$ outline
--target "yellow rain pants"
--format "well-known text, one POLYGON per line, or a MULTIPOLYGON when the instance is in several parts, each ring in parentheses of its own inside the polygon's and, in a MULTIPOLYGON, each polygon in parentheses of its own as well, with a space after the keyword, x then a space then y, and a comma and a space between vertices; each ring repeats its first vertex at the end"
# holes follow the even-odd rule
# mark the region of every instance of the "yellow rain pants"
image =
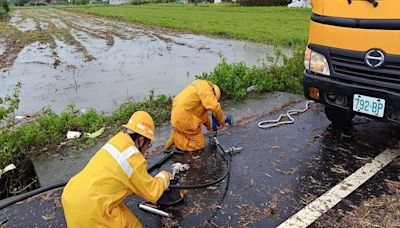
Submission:
POLYGON ((211 111, 216 117, 221 125, 225 119, 221 106, 213 92, 212 84, 205 80, 196 80, 188 86, 179 94, 174 98, 171 115, 171 124, 173 127, 170 137, 165 145, 165 149, 169 149, 173 145, 184 151, 196 151, 204 148, 206 140, 201 130, 201 125, 205 125, 209 131, 212 129, 212 123, 208 112, 211 111))
POLYGON ((135 147, 134 143, 128 134, 120 132, 112 138, 96 153, 83 170, 71 179, 66 186, 62 195, 62 203, 67 224, 71 228, 80 227, 142 227, 141 223, 131 212, 123 202, 126 196, 134 194, 154 203, 158 200, 169 185, 169 173, 162 171, 154 177, 147 173, 147 162, 141 152, 135 147))

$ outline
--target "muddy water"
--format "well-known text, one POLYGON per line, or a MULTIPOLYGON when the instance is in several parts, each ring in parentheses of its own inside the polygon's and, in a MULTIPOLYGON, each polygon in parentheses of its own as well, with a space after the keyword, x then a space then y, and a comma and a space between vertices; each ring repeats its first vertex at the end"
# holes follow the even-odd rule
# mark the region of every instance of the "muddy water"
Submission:
MULTIPOLYGON (((10 93, 17 82, 22 83, 20 113, 29 113, 38 111, 45 106, 50 106, 56 113, 64 110, 69 103, 74 103, 80 108, 87 108, 92 107, 98 110, 109 112, 113 111, 118 104, 128 101, 140 100, 147 96, 150 90, 154 90, 158 94, 175 94, 193 80, 196 75, 213 70, 223 55, 229 62, 236 61, 244 61, 249 65, 259 65, 267 55, 273 53, 273 46, 241 41, 211 38, 199 35, 176 33, 168 31, 88 16, 76 15, 72 13, 49 9, 47 10, 32 10, 16 11, 9 24, 24 32, 39 30, 51 33, 58 29, 63 31, 56 34, 50 34, 54 38, 52 42, 33 42, 25 46, 18 54, 10 68, 2 70, 0 74, 0 97, 10 93), (83 18, 78 22, 77 17, 83 18)), ((0 47, 0 55, 2 48, 3 43, 0 47)))

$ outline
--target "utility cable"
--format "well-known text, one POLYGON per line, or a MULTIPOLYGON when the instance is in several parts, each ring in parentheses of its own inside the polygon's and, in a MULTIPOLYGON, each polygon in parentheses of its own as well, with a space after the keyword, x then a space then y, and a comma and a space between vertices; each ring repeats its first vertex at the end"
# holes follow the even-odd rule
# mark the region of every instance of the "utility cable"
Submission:
POLYGON ((293 124, 295 121, 292 115, 296 115, 297 114, 306 112, 309 108, 309 105, 316 102, 312 101, 307 101, 305 108, 300 110, 295 109, 287 111, 287 113, 285 114, 281 114, 277 119, 271 120, 267 120, 261 121, 258 123, 258 127, 264 129, 275 127, 280 125, 289 124, 293 124), (290 120, 283 120, 281 119, 285 117, 289 119, 290 120))
POLYGON ((231 162, 229 157, 228 156, 226 151, 219 142, 215 135, 214 139, 218 148, 220 148, 222 152, 222 156, 226 163, 227 167, 225 173, 222 175, 217 179, 213 181, 211 181, 207 183, 202 184, 184 185, 170 185, 169 188, 176 189, 199 189, 206 188, 210 186, 214 185, 220 182, 226 178, 229 175, 231 167, 231 162))

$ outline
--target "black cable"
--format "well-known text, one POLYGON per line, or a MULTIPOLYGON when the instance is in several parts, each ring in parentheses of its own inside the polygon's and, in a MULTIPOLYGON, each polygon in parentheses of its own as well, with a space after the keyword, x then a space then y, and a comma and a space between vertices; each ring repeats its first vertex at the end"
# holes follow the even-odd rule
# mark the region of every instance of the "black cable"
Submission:
POLYGON ((231 167, 231 163, 226 153, 224 148, 222 147, 218 141, 217 139, 216 142, 217 146, 221 149, 223 157, 227 164, 227 169, 224 175, 223 175, 217 179, 208 183, 191 185, 170 185, 169 188, 176 189, 199 189, 206 188, 210 186, 214 185, 220 182, 226 178, 229 175, 231 167))
POLYGON ((64 181, 66 182, 62 182, 47 186, 39 188, 34 190, 17 196, 9 201, 7 201, 3 203, 0 204, 0 210, 1 210, 16 203, 24 200, 31 197, 44 192, 61 187, 65 186, 66 185, 68 181, 64 181))

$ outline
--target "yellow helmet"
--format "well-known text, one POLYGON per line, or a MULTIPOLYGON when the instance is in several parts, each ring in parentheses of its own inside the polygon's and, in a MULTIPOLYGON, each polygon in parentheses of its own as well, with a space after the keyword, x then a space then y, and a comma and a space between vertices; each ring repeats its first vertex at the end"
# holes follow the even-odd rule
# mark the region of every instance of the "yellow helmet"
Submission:
POLYGON ((213 89, 217 99, 219 101, 221 97, 221 93, 220 89, 217 85, 213 84, 213 89))
POLYGON ((152 140, 156 140, 155 133, 155 126, 152 117, 146 112, 142 111, 138 111, 134 113, 133 113, 129 120, 127 124, 123 125, 123 127, 141 135, 152 140))

